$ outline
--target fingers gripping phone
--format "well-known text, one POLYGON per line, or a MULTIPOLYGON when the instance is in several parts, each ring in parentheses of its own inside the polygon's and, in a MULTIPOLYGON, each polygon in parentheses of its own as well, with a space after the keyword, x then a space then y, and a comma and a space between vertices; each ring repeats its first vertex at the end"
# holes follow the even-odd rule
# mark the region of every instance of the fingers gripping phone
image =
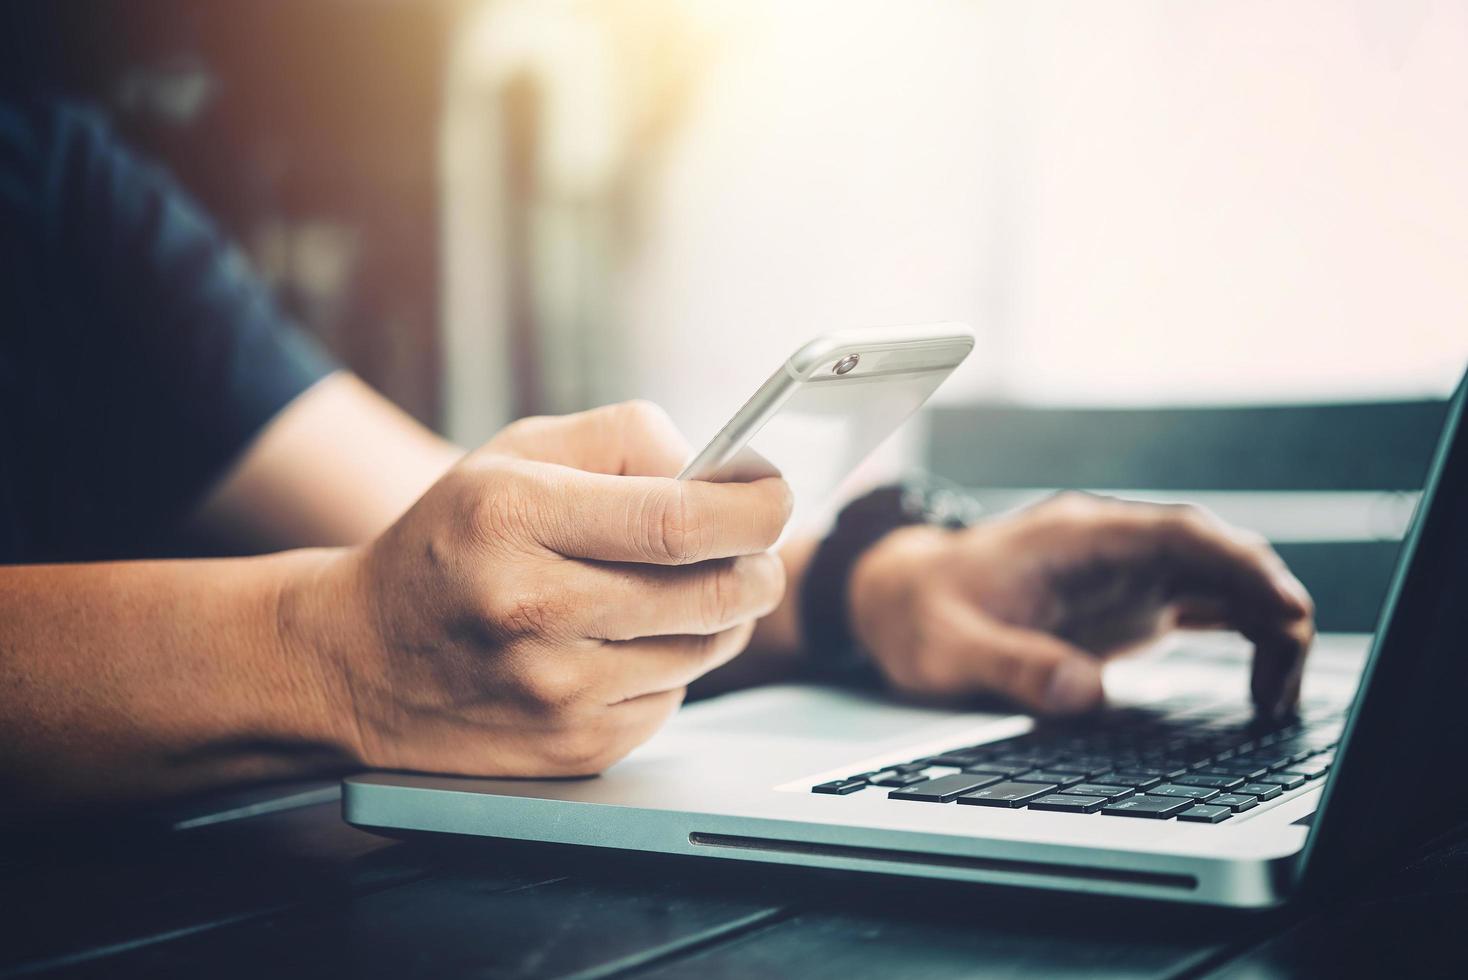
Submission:
POLYGON ((797 512, 791 527, 808 520, 850 473, 920 407, 974 348, 973 333, 961 323, 940 324, 852 330, 827 334, 804 345, 786 360, 685 468, 678 478, 719 482, 747 481, 780 474, 791 484, 797 512))

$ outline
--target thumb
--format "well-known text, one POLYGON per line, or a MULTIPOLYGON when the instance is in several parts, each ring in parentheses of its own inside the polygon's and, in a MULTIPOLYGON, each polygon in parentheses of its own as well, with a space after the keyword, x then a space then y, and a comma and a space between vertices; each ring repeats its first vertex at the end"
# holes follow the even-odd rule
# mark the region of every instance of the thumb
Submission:
POLYGON ((1104 700, 1100 661, 1089 653, 1049 633, 1003 623, 970 607, 959 631, 969 678, 975 687, 1002 694, 1036 712, 1055 715, 1076 714, 1099 708, 1104 700))

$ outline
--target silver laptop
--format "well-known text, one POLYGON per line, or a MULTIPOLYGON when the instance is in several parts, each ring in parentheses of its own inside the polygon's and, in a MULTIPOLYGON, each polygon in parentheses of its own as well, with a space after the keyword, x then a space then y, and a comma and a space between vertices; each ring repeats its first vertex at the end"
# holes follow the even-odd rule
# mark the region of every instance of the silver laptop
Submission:
POLYGON ((1372 875, 1468 819, 1468 781, 1455 775, 1468 748, 1468 650, 1468 431, 1462 424, 1466 380, 1455 396, 1375 637, 1323 637, 1311 659, 1300 716, 1274 725, 1256 721, 1246 704, 1247 649, 1227 641, 1195 641, 1111 668, 1106 679, 1114 706, 1095 718, 1065 724, 1037 722, 1024 715, 943 711, 901 704, 877 695, 807 685, 755 689, 688 706, 657 736, 600 777, 571 780, 493 780, 375 772, 345 780, 344 817, 367 830, 434 832, 649 851, 1244 907, 1272 906, 1305 892, 1335 892, 1368 882, 1372 875))

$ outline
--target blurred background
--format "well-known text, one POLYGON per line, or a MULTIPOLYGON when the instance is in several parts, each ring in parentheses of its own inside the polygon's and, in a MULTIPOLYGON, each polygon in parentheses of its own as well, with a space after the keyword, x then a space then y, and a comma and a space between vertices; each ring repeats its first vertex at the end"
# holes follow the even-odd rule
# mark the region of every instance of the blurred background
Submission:
POLYGON ((826 0, 258 0, 12 3, 4 15, 4 73, 104 105, 127 140, 164 163, 240 241, 288 311, 358 372, 417 416, 469 446, 520 414, 569 411, 636 395, 662 402, 695 443, 707 437, 798 343, 830 328, 954 319, 974 325, 980 346, 931 411, 887 452, 887 466, 922 465, 966 483, 1000 509, 1062 485, 1200 502, 1270 535, 1316 593, 1326 625, 1368 630, 1424 473, 1443 405, 1468 357, 1468 3, 1424 0, 1145 3, 826 0))

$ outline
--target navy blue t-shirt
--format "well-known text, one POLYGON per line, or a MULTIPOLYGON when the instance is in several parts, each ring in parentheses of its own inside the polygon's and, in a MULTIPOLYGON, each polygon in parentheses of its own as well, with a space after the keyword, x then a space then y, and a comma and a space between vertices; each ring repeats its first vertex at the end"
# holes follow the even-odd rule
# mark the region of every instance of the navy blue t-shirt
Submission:
POLYGON ((273 415, 334 367, 316 345, 290 325, 239 253, 164 172, 130 154, 92 111, 50 102, 0 103, 0 563, 91 560, 153 553, 273 415))

